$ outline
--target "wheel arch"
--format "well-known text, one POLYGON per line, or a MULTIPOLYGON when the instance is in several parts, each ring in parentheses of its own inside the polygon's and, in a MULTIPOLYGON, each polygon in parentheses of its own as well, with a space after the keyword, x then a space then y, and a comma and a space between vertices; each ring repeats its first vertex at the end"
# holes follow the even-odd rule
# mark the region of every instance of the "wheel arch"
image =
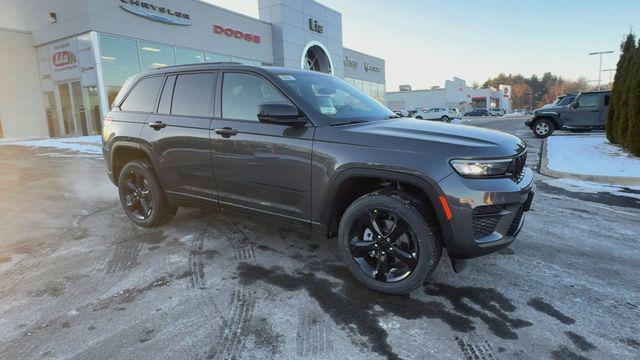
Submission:
POLYGON ((111 149, 111 154, 110 158, 111 170, 113 181, 117 184, 122 168, 129 162, 133 160, 142 159, 147 160, 151 165, 151 156, 150 151, 138 143, 127 141, 120 141, 115 143, 111 149))
POLYGON ((560 129, 560 125, 559 122, 554 115, 550 114, 541 114, 543 115, 539 115, 534 118, 531 125, 531 129, 535 128, 535 123, 539 120, 545 119, 550 121, 553 125, 556 130, 560 129))
POLYGON ((322 200, 324 204, 321 213, 321 223, 329 238, 336 235, 338 226, 343 213, 349 205, 359 197, 376 190, 386 188, 399 188, 416 197, 424 203, 426 207, 423 211, 425 216, 432 216, 443 238, 445 245, 452 236, 451 227, 441 206, 439 198, 442 192, 436 182, 432 179, 398 171, 362 168, 345 169, 335 177, 328 191, 322 200))

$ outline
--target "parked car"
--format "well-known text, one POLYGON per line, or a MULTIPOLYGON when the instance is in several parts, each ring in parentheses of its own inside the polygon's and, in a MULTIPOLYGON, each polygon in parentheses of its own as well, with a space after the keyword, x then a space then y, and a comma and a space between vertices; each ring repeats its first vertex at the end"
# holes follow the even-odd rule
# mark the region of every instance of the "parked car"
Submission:
POLYGON ((393 111, 393 113, 400 117, 412 117, 409 114, 409 112, 405 110, 397 110, 393 111))
POLYGON ((464 116, 494 116, 488 109, 484 108, 476 108, 471 111, 464 114, 464 116))
POLYGON ((127 217, 137 226, 152 227, 171 221, 179 206, 204 207, 299 223, 338 239, 340 256, 353 276, 369 288, 386 293, 405 293, 422 285, 434 271, 445 248, 456 272, 461 270, 466 259, 493 253, 511 244, 520 231, 533 197, 533 172, 526 167, 526 144, 518 137, 498 131, 397 117, 389 109, 343 80, 330 75, 312 71, 222 63, 163 67, 127 79, 104 120, 103 151, 110 179, 118 188, 120 201, 127 217))
POLYGON ((451 109, 443 108, 430 108, 428 109, 418 110, 415 115, 415 119, 435 120, 439 120, 444 122, 448 122, 452 119, 457 117, 457 113, 451 109))
POLYGON ((559 129, 572 131, 576 132, 581 131, 600 130, 604 129, 607 116, 611 91, 600 91, 598 92, 582 92, 576 96, 570 95, 557 99, 552 106, 535 110, 531 119, 525 122, 526 126, 530 127, 536 137, 541 138, 545 138, 551 135, 554 131, 559 129))
POLYGON ((504 109, 494 108, 493 109, 489 109, 493 116, 501 116, 505 115, 506 111, 504 109))

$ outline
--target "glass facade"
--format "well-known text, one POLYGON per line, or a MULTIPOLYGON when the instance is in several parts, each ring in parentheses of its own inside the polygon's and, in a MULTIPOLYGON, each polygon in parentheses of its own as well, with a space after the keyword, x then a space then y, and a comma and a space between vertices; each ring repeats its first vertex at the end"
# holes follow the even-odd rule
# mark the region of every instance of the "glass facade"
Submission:
POLYGON ((353 85, 375 99, 384 104, 385 87, 385 83, 379 83, 371 81, 356 79, 348 77, 345 77, 344 80, 349 83, 353 85))
POLYGON ((200 63, 207 62, 236 62, 249 65, 261 65, 261 62, 222 54, 207 52, 203 50, 192 49, 105 34, 99 34, 99 38, 104 80, 107 90, 108 105, 112 103, 127 78, 142 71, 168 66, 200 63))

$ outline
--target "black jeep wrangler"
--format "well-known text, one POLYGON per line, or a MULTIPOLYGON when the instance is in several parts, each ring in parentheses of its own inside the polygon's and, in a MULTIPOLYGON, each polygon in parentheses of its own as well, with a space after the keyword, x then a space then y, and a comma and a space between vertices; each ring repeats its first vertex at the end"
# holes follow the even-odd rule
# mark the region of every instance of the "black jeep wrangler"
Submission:
POLYGON ((558 98, 549 106, 535 110, 532 118, 524 123, 526 126, 530 127, 536 137, 541 138, 545 138, 549 136, 556 130, 567 130, 576 132, 605 129, 604 128, 607 117, 608 109, 611 93, 610 91, 600 91, 596 92, 582 92, 576 96, 568 95, 558 98))
POLYGON ((103 152, 110 178, 118 186, 121 204, 131 221, 140 226, 150 227, 166 223, 175 215, 178 206, 198 206, 262 216, 305 224, 339 240, 339 251, 350 272, 367 287, 387 293, 404 293, 421 285, 435 269, 445 247, 457 270, 463 259, 484 255, 508 246, 520 232, 533 195, 533 174, 526 166, 526 145, 520 138, 500 132, 465 126, 400 118, 377 101, 342 80, 330 75, 310 71, 220 63, 168 67, 134 76, 124 84, 104 122, 103 152))

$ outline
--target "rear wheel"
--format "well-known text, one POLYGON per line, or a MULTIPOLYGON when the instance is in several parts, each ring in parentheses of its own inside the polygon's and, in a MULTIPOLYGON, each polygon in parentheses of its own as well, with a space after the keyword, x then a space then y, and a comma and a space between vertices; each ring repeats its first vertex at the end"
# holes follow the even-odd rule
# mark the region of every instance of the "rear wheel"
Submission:
POLYGON ((535 136, 539 138, 545 138, 551 135, 555 129, 553 124, 550 120, 546 119, 542 118, 544 119, 539 119, 534 122, 532 129, 535 136))
POLYGON ((444 122, 449 122, 450 120, 451 119, 447 116, 445 115, 441 117, 441 121, 444 122))
POLYGON ((421 116, 416 116, 416 119, 418 119, 422 120, 424 118, 421 116))
POLYGON ((146 160, 135 160, 126 164, 120 173, 118 184, 120 200, 126 214, 136 225, 144 227, 154 227, 167 222, 173 218, 177 211, 177 207, 169 203, 151 166, 146 160))
POLYGON ((356 279, 371 289, 385 293, 396 294, 407 293, 421 285, 434 272, 442 253, 442 246, 437 234, 435 226, 420 210, 419 202, 408 194, 398 191, 381 190, 364 196, 353 202, 346 210, 340 222, 339 231, 340 252, 349 270, 356 279))

